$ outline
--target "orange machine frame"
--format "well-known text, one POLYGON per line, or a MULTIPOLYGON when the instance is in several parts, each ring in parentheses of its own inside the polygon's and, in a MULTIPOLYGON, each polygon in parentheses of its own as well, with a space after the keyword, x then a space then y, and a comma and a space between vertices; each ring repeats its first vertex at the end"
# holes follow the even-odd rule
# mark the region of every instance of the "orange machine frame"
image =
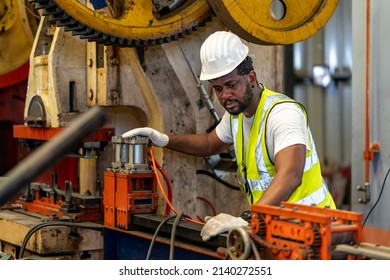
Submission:
MULTIPOLYGON (((351 239, 355 243, 361 242, 363 229, 362 224, 364 214, 347 211, 331 209, 283 202, 280 207, 261 205, 252 205, 251 235, 254 240, 261 240, 261 245, 270 251, 274 259, 318 259, 327 260, 332 259, 332 247, 339 237, 343 238, 343 242, 346 238, 351 239), (315 256, 313 257, 307 249, 316 246, 315 256)), ((348 256, 349 260, 354 257, 348 256)))

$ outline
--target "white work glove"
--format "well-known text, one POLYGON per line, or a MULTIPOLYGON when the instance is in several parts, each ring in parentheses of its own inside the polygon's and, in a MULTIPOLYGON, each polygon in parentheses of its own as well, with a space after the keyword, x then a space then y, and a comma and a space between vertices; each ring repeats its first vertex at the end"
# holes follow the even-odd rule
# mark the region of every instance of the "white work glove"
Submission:
POLYGON ((148 136, 154 146, 159 147, 164 147, 168 144, 169 140, 169 139, 168 135, 159 132, 149 127, 143 127, 139 128, 133 129, 123 134, 122 135, 123 138, 131 138, 137 136, 148 136))
POLYGON ((235 217, 228 214, 222 213, 212 217, 208 216, 205 218, 206 222, 201 231, 201 236, 203 241, 207 241, 208 240, 212 237, 224 232, 228 232, 231 228, 248 226, 248 222, 243 219, 239 217, 235 217))

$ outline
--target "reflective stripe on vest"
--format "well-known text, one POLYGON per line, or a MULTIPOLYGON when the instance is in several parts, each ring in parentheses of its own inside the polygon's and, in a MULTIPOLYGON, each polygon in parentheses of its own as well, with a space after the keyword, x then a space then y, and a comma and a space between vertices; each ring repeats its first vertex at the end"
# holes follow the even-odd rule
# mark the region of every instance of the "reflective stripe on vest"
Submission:
MULTIPOLYGON (((306 112, 303 106, 294 100, 285 95, 268 90, 264 87, 261 98, 252 125, 246 150, 244 150, 242 119, 242 113, 235 117, 231 116, 231 126, 238 165, 245 165, 247 168, 247 181, 249 186, 250 192, 243 190, 246 194, 250 204, 257 202, 269 185, 275 175, 275 167, 268 154, 265 138, 266 124, 269 113, 274 106, 280 103, 290 102, 299 105, 307 118, 306 112)), ((309 151, 306 155, 306 160, 302 179, 302 183, 295 191, 288 201, 293 203, 324 205, 335 208, 334 202, 330 195, 326 185, 322 178, 319 160, 314 148, 314 143, 310 131, 308 131, 309 147, 309 151)), ((240 176, 244 177, 243 171, 240 167, 238 171, 240 176)))

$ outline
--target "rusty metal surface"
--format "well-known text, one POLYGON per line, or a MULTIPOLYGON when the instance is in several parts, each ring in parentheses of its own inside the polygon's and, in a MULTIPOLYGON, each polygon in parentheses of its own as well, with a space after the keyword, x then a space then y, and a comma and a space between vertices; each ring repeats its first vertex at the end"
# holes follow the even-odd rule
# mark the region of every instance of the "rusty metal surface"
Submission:
MULTIPOLYGON (((97 230, 56 225, 57 226, 44 227, 36 231, 31 237, 27 243, 25 256, 34 255, 38 255, 44 258, 48 258, 54 254, 58 256, 81 253, 84 251, 95 251, 98 255, 102 255, 103 249, 103 236, 101 231, 97 230)), ((12 211, 3 209, 0 213, 0 241, 9 244, 13 244, 14 247, 20 247, 30 229, 38 225, 42 224, 42 220, 44 216, 37 214, 32 214, 22 210, 18 210, 12 211)), ((100 227, 100 223, 84 222, 79 225, 100 227)))

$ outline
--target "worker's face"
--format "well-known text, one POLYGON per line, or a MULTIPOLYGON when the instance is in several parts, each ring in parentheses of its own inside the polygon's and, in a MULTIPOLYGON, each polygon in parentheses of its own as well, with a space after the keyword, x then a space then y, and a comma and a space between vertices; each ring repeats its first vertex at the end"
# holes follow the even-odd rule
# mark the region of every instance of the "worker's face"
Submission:
POLYGON ((239 75, 236 69, 230 73, 224 76, 210 81, 215 93, 219 100, 221 104, 229 113, 233 115, 237 115, 245 111, 248 107, 251 101, 253 96, 253 92, 248 79, 247 75, 239 75))

